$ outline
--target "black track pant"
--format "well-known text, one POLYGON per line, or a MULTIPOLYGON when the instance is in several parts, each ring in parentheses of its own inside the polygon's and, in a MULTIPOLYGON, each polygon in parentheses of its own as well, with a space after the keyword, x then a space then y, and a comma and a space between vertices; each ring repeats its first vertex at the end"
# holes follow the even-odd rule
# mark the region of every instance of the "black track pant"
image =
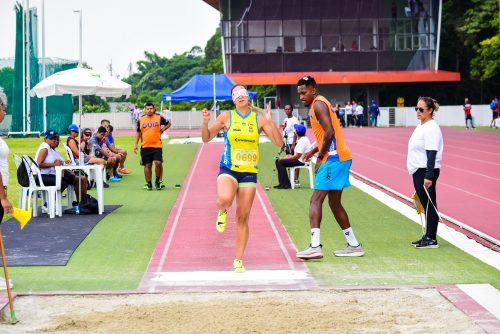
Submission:
MULTIPOLYGON (((432 204, 428 202, 428 198, 425 191, 423 186, 425 177, 426 169, 424 168, 419 168, 413 175, 413 181, 416 192, 421 201, 425 214, 428 203, 428 208, 426 216, 426 236, 432 239, 436 240, 436 237, 439 219, 438 215, 432 204)), ((432 186, 428 188, 428 192, 434 204, 437 209, 436 194, 436 183, 440 173, 440 169, 434 169, 434 175, 432 179, 432 186)))
POLYGON ((287 187, 291 187, 290 181, 286 168, 289 167, 302 166, 305 164, 295 159, 280 159, 282 160, 277 159, 275 162, 276 167, 278 174, 279 184, 282 186, 287 187))

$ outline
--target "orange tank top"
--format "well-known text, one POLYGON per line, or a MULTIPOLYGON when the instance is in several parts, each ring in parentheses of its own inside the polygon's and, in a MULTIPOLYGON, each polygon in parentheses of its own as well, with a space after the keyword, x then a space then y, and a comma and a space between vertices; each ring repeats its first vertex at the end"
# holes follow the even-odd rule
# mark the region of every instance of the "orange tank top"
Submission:
POLYGON ((334 138, 332 139, 332 143, 328 151, 328 155, 323 156, 322 162, 325 162, 329 156, 337 157, 342 162, 347 161, 352 159, 352 156, 345 142, 339 120, 330 103, 325 97, 318 95, 313 101, 311 105, 310 112, 311 126, 316 139, 317 147, 321 151, 324 135, 324 130, 314 112, 314 104, 318 101, 322 101, 328 106, 331 120, 334 131, 334 138))
POLYGON ((162 148, 161 133, 161 116, 157 114, 153 114, 152 116, 143 115, 139 120, 138 128, 141 133, 141 147, 146 148, 162 148))

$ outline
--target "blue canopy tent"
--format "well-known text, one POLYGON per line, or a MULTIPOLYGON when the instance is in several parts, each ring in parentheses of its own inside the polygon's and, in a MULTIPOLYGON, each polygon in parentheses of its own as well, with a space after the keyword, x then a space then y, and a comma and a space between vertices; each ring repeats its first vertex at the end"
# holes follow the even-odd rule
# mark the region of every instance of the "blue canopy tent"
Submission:
MULTIPOLYGON (((232 100, 231 93, 231 89, 235 84, 229 77, 224 74, 196 74, 191 79, 178 89, 171 93, 165 93, 162 97, 162 102, 179 102, 188 101, 192 102, 207 101, 213 100, 215 105, 215 101, 221 101, 232 100)), ((251 100, 257 97, 257 92, 249 92, 250 98, 251 100)))

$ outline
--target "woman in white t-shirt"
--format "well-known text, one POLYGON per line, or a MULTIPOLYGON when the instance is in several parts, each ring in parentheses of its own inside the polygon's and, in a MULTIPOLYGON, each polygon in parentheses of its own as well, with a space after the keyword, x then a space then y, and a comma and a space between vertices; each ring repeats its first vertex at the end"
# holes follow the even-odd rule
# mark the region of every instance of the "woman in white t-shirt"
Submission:
POLYGON ((295 133, 296 137, 298 138, 295 147, 293 155, 288 155, 286 158, 276 159, 275 163, 278 174, 279 184, 273 187, 279 189, 290 189, 291 187, 290 180, 287 173, 286 168, 289 167, 302 166, 305 164, 302 160, 303 155, 307 153, 311 150, 311 144, 309 140, 306 136, 306 129, 304 125, 300 124, 294 125, 295 133))
POLYGON ((436 238, 439 219, 438 213, 434 207, 435 205, 437 209, 436 196, 436 183, 440 173, 443 148, 443 137, 439 126, 433 118, 439 107, 438 103, 433 99, 429 97, 419 97, 416 109, 417 117, 420 121, 410 138, 408 144, 407 169, 412 176, 416 194, 417 194, 423 206, 426 220, 426 234, 419 240, 412 242, 412 245, 418 248, 438 248, 437 237, 436 238), (432 202, 433 203, 429 203, 429 199, 424 187, 426 188, 432 202))
MULTIPOLYGON (((1 202, 0 211, 0 224, 3 219, 4 213, 11 213, 13 208, 12 204, 10 202, 7 197, 7 188, 9 181, 9 167, 8 162, 9 148, 6 142, 0 137, 0 198, 1 202)), ((0 123, 3 122, 6 115, 7 100, 6 96, 0 88, 0 123)), ((0 276, 0 289, 6 289, 6 280, 0 276)), ((10 288, 14 287, 11 280, 10 283, 10 288)))

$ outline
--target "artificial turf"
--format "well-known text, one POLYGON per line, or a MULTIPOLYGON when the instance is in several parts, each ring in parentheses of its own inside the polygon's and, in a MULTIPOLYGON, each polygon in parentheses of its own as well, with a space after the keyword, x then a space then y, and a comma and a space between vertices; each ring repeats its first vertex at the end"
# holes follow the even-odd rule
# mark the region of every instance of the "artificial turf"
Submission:
MULTIPOLYGON (((142 189, 143 181, 142 169, 137 156, 132 153, 132 139, 128 137, 116 137, 117 145, 130 150, 127 166, 135 171, 121 182, 104 191, 106 204, 119 204, 123 206, 100 222, 76 251, 66 267, 18 267, 10 268, 12 278, 15 282, 15 291, 54 291, 131 290, 136 289, 146 269, 151 255, 162 232, 168 215, 179 193, 173 186, 183 181, 198 147, 194 144, 165 145, 165 177, 168 188, 162 192, 148 192, 142 189)), ((308 262, 308 267, 321 286, 368 286, 472 283, 488 283, 500 288, 500 277, 498 271, 442 240, 438 250, 416 250, 408 244, 420 236, 421 230, 419 226, 356 188, 350 187, 344 192, 343 203, 349 215, 356 235, 366 249, 367 255, 361 258, 334 258, 332 251, 344 246, 345 240, 325 203, 323 218, 322 239, 325 257, 322 261, 308 262)), ((291 190, 270 190, 267 194, 297 248, 301 249, 309 244, 309 224, 308 219, 309 199, 312 192, 308 187, 307 171, 301 170, 302 188, 291 190)), ((277 149, 270 144, 262 144, 259 181, 264 185, 275 185, 278 179, 273 175, 274 161, 277 149)), ((12 154, 34 154, 42 139, 6 139, 12 154)), ((18 189, 13 161, 11 161, 11 179, 9 185, 9 198, 17 204, 18 189)))
MULTIPOLYGON (((15 291, 49 291, 64 290, 68 291, 117 290, 131 290, 136 289, 146 269, 153 251, 163 230, 167 218, 180 190, 173 186, 183 181, 199 145, 194 144, 184 145, 164 145, 164 177, 167 186, 166 190, 150 192, 142 189, 144 182, 143 168, 139 164, 139 157, 132 152, 132 137, 116 137, 117 146, 127 149, 129 153, 126 166, 133 170, 133 174, 124 176, 121 183, 112 183, 110 188, 105 190, 105 204, 121 204, 123 206, 103 219, 77 249, 66 266, 56 267, 10 267, 10 274, 15 283, 15 291)), ((29 154, 33 156, 42 139, 6 139, 12 154, 29 154)), ((11 179, 9 183, 9 198, 16 206, 19 188, 15 175, 14 162, 10 161, 11 179)), ((56 218, 53 224, 57 224, 56 218)))
MULTIPOLYGON (((343 248, 346 243, 344 236, 334 219, 326 200, 323 209, 323 223, 321 231, 321 238, 325 257, 320 261, 307 262, 308 267, 321 285, 328 286, 348 286, 359 285, 363 286, 479 283, 489 283, 500 288, 500 276, 496 269, 480 261, 443 240, 439 240, 440 249, 416 250, 409 243, 421 237, 421 227, 353 186, 344 191, 342 202, 347 211, 356 236, 366 250, 366 256, 359 258, 337 258, 333 256, 333 250, 343 248)), ((264 185, 270 185, 271 189, 267 195, 294 243, 301 250, 310 244, 310 231, 308 215, 310 198, 313 191, 308 188, 308 176, 306 170, 301 170, 301 188, 293 190, 276 190, 271 187, 277 184, 277 177, 273 176, 274 160, 277 150, 270 144, 261 144, 261 159, 259 180, 264 185)), ((352 167, 355 171, 355 160, 352 167)))

